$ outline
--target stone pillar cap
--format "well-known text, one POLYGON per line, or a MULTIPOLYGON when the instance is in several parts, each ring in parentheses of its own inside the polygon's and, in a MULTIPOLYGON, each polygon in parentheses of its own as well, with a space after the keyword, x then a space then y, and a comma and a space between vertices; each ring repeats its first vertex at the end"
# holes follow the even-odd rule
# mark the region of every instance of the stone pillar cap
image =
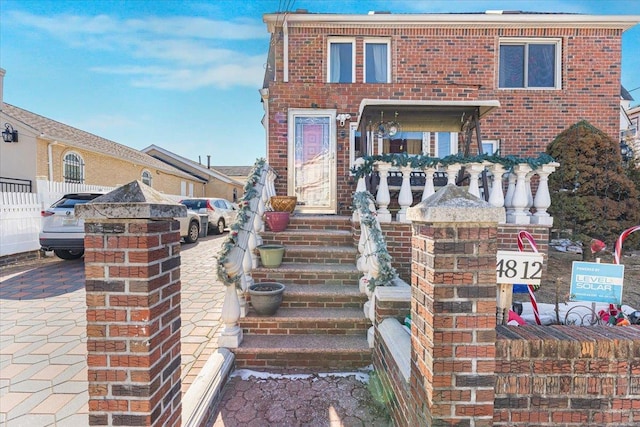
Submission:
POLYGON ((175 202, 156 190, 138 180, 136 180, 117 188, 110 192, 96 198, 85 204, 75 205, 75 215, 80 218, 87 219, 136 219, 140 218, 149 219, 161 219, 183 217, 187 216, 187 207, 175 202))
POLYGON ((412 207, 407 210, 407 219, 413 222, 469 223, 504 223, 506 219, 505 209, 501 207, 495 207, 471 194, 466 189, 453 185, 447 185, 420 203, 412 207))

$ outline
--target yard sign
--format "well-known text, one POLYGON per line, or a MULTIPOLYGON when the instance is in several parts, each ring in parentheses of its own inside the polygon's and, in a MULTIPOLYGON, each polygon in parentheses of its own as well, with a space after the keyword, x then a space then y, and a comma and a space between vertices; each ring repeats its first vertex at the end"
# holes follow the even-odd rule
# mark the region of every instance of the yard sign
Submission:
POLYGON ((571 300, 576 301, 602 302, 612 304, 621 304, 624 276, 624 265, 594 263, 574 261, 572 265, 571 284, 570 292, 571 300))

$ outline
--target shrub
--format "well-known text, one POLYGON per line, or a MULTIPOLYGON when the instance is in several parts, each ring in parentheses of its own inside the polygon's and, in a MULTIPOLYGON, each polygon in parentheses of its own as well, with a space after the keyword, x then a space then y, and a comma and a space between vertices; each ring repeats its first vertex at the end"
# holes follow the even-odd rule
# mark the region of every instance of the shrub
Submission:
MULTIPOLYGON (((584 235, 602 240, 612 249, 615 241, 621 232, 630 227, 640 223, 640 205, 638 188, 623 165, 618 142, 590 124, 586 121, 580 121, 558 135, 547 148, 547 153, 556 159, 561 165, 549 178, 549 186, 552 202, 549 212, 554 216, 554 225, 560 228, 572 229, 575 236, 584 235)), ((625 242, 625 246, 637 246, 637 235, 625 242)))

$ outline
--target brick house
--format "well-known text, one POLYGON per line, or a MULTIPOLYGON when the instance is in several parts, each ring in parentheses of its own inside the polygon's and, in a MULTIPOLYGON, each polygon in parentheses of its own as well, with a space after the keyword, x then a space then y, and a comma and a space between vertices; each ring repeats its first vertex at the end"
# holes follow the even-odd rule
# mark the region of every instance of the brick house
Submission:
POLYGON ((409 14, 372 13, 365 15, 296 13, 263 15, 271 40, 262 94, 267 132, 267 159, 279 176, 276 186, 277 192, 298 196, 299 212, 348 213, 355 184, 348 171, 360 155, 404 152, 441 157, 470 149, 472 154, 481 151, 535 158, 563 130, 580 120, 587 120, 614 138, 618 138, 620 116, 621 40, 622 32, 638 23, 638 17, 534 13, 409 14), (480 140, 471 144, 463 137, 471 117, 480 140))

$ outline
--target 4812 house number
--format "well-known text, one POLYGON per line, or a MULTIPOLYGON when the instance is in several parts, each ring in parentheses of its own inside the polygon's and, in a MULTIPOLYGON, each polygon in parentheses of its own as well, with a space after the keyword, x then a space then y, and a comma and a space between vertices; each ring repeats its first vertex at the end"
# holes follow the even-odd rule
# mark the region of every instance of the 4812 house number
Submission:
POLYGON ((543 255, 538 253, 532 253, 509 251, 497 251, 497 262, 496 269, 497 283, 510 284, 524 284, 539 285, 542 277, 543 263, 543 255))

